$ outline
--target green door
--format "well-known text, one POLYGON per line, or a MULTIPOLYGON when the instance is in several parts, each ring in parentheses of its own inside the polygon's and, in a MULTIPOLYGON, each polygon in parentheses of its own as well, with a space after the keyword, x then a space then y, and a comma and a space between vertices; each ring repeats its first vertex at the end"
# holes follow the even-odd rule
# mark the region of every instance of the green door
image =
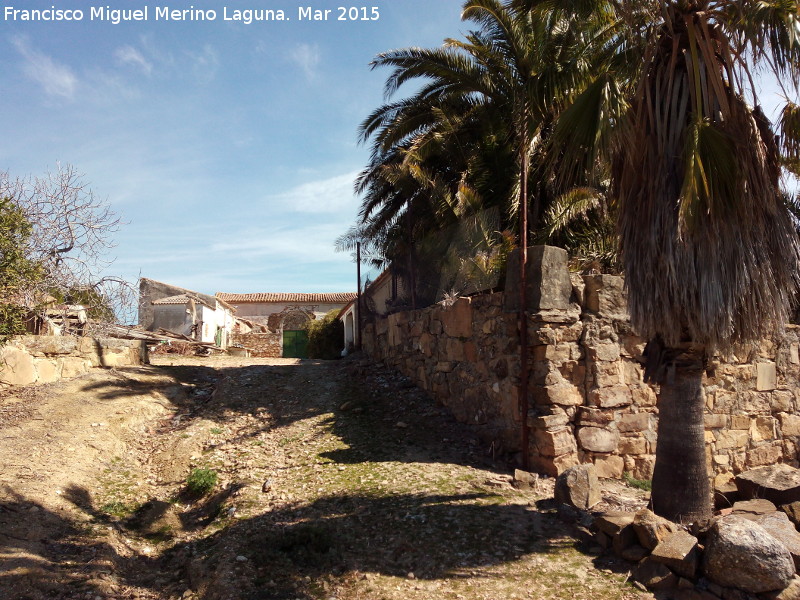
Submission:
POLYGON ((306 330, 284 330, 283 335, 283 358, 308 358, 306 353, 308 338, 306 330))

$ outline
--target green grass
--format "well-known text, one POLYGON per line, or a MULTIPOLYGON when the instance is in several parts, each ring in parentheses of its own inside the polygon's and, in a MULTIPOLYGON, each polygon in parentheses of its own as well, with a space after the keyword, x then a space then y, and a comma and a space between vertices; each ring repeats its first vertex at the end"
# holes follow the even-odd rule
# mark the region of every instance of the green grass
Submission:
POLYGON ((623 472, 623 478, 626 484, 630 487, 638 489, 649 492, 652 491, 652 480, 642 480, 634 478, 629 472, 623 472))
POLYGON ((186 485, 187 489, 192 495, 203 496, 207 494, 213 489, 217 482, 218 478, 217 472, 213 469, 201 468, 195 468, 190 473, 187 479, 186 485))
POLYGON ((224 433, 224 429, 217 427, 213 427, 209 430, 211 434, 215 435, 219 435, 223 433, 224 433))

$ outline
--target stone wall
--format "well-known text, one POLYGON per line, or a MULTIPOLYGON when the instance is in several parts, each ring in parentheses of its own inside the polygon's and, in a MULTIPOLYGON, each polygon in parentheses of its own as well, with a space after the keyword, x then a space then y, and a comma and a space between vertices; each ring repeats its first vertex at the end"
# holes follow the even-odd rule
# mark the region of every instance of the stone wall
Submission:
POLYGON ((93 367, 117 367, 141 365, 148 362, 146 344, 142 341, 107 338, 97 338, 62 336, 18 336, 0 349, 0 385, 26 385, 51 383, 85 374, 93 367))
MULTIPOLYGON (((529 328, 530 364, 529 458, 534 469, 554 475, 577 463, 594 462, 600 477, 620 478, 625 471, 640 479, 650 479, 654 462, 657 420, 656 391, 643 382, 642 353, 645 343, 630 330, 621 277, 598 275, 571 279, 566 269, 566 254, 555 248, 532 254, 531 267, 546 274, 532 279, 529 328)), ((370 356, 400 370, 447 407, 458 419, 480 425, 485 435, 498 450, 519 451, 522 431, 516 394, 520 371, 516 315, 513 311, 516 295, 512 261, 506 292, 462 298, 450 306, 437 305, 420 310, 397 313, 365 325, 363 346, 370 356)), ((766 342, 747 356, 717 359, 703 381, 707 401, 706 434, 709 466, 722 480, 747 468, 781 461, 797 465, 800 442, 800 367, 798 326, 791 326, 779 341, 766 342)))
POLYGON ((282 356, 282 335, 279 330, 278 332, 260 333, 246 333, 248 334, 235 333, 232 335, 231 342, 233 346, 239 345, 251 350, 251 357, 272 358, 277 358, 282 356))

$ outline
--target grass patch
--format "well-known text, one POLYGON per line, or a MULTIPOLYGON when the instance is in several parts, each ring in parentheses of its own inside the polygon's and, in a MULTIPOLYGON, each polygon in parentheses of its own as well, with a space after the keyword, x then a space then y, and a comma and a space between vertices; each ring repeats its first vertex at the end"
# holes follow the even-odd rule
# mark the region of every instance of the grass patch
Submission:
POLYGON ((203 496, 207 494, 213 489, 217 482, 218 476, 216 471, 212 469, 202 468, 196 468, 192 470, 187 478, 186 487, 189 493, 198 496, 203 496))
POLYGON ((140 505, 133 503, 126 503, 116 500, 105 503, 100 508, 100 510, 103 514, 119 518, 126 518, 137 511, 140 505))
POLYGON ((624 471, 623 478, 626 484, 630 487, 638 489, 649 492, 653 491, 652 490, 652 480, 642 480, 634 478, 630 473, 624 471))
POLYGON ((211 434, 215 435, 219 435, 223 433, 224 433, 224 429, 217 427, 213 427, 209 430, 211 434))

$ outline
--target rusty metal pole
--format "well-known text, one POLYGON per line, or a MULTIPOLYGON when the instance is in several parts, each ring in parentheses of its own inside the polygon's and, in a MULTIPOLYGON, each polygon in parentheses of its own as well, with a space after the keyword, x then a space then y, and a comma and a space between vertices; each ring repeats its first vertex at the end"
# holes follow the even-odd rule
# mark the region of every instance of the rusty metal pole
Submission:
MULTIPOLYGON (((519 218, 520 224, 519 239, 520 245, 519 264, 520 268, 519 277, 519 301, 518 318, 520 353, 520 380, 518 388, 518 403, 521 421, 522 447, 522 468, 526 471, 530 471, 528 413, 529 408, 528 393, 528 381, 529 375, 528 358, 529 354, 528 343, 527 292, 527 231, 528 227, 527 200, 528 167, 527 152, 527 135, 523 132, 523 141, 521 149, 521 170, 519 218)), ((527 126, 524 118, 522 126, 527 126)))
POLYGON ((357 287, 356 310, 356 322, 357 338, 355 346, 360 350, 362 346, 362 315, 361 272, 361 244, 358 240, 356 249, 357 257, 357 287))

